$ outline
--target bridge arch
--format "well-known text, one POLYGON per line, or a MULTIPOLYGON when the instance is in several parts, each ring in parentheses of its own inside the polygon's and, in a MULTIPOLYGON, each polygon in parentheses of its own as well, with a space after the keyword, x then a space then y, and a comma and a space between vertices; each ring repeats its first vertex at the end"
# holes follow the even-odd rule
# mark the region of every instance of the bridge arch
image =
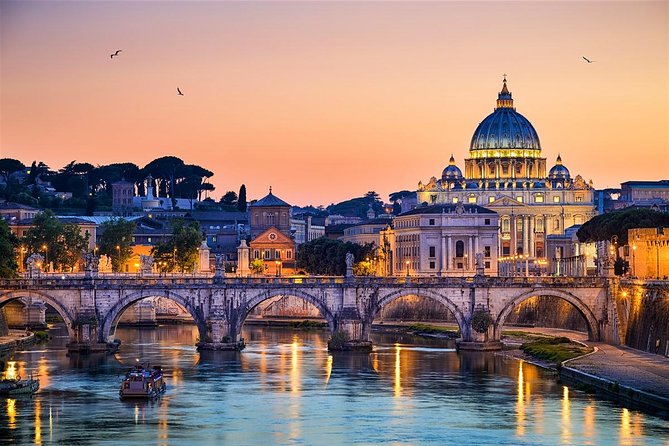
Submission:
POLYGON ((400 290, 391 292, 380 297, 377 301, 375 305, 371 308, 367 318, 366 324, 370 330, 373 321, 385 306, 398 299, 409 296, 416 296, 435 301, 445 306, 454 316, 461 334, 465 328, 465 319, 461 309, 449 298, 440 293, 426 289, 415 289, 411 290, 400 290))
POLYGON ((322 316, 326 319, 329 328, 332 333, 336 328, 336 321, 333 313, 328 307, 326 302, 319 298, 309 293, 296 289, 288 290, 274 290, 264 291, 254 296, 248 300, 238 313, 239 316, 236 323, 234 333, 239 335, 245 321, 252 310, 261 303, 270 299, 281 296, 292 296, 300 298, 313 305, 317 308, 322 316))
POLYGON ((0 294, 0 308, 9 302, 26 298, 38 298, 48 304, 56 310, 63 320, 67 328, 69 338, 72 340, 76 338, 73 326, 73 322, 75 319, 74 315, 55 298, 45 293, 38 291, 29 291, 20 290, 16 291, 11 291, 0 294))
POLYGON ((205 339, 207 331, 205 319, 200 309, 193 306, 190 299, 185 298, 177 293, 167 290, 144 290, 123 295, 107 312, 101 319, 101 342, 107 342, 111 340, 121 316, 131 305, 144 299, 156 297, 162 297, 176 302, 188 311, 197 326, 200 339, 205 339))
POLYGON ((495 339, 500 339, 502 328, 509 315, 515 307, 524 301, 532 297, 540 296, 545 297, 553 297, 562 299, 572 304, 583 317, 588 328, 588 336, 590 340, 598 341, 600 337, 599 323, 593 312, 583 300, 571 293, 560 290, 539 288, 521 294, 509 301, 499 314, 495 322, 495 339))

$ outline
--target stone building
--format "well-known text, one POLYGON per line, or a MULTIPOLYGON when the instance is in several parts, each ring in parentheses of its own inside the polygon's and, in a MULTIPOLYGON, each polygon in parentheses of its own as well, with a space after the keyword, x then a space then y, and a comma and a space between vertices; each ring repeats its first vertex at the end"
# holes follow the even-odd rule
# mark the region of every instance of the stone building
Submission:
POLYGON ((262 259, 266 275, 280 275, 293 274, 295 270, 295 253, 296 245, 291 233, 291 205, 273 195, 270 187, 269 194, 249 206, 250 231, 252 239, 250 243, 251 260, 262 259))
POLYGON ((639 228, 628 230, 628 246, 626 251, 630 274, 641 279, 660 279, 669 277, 669 228, 639 228))
POLYGON ((517 112, 505 78, 494 111, 480 123, 473 134, 463 174, 452 155, 440 178, 433 177, 426 183, 419 182, 415 203, 405 199, 402 204, 404 212, 408 206, 418 207, 462 203, 487 207, 499 215, 499 256, 527 255, 533 264, 535 259, 545 259, 547 255, 545 244, 547 235, 564 233, 565 228, 583 223, 596 215, 592 186, 579 175, 573 178, 558 153, 555 165, 546 173, 547 166, 538 135, 530 121, 517 112))
POLYGON ((388 228, 380 232, 380 261, 383 265, 381 274, 398 275, 445 276, 469 276, 481 272, 487 275, 497 275, 498 216, 494 211, 475 205, 459 202, 455 204, 438 204, 414 209, 397 216, 393 221, 393 228, 388 228))

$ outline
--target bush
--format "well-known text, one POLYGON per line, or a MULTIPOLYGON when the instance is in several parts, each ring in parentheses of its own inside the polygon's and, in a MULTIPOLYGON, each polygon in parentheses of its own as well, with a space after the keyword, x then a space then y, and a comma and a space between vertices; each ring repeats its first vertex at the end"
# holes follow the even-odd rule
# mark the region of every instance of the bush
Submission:
POLYGON ((333 332, 328 342, 328 348, 334 350, 340 350, 344 348, 345 344, 349 341, 349 337, 347 332, 339 330, 333 332))
POLYGON ((485 333, 488 329, 492 323, 492 317, 488 311, 482 308, 481 308, 474 311, 471 322, 472 327, 476 332, 481 333, 485 333))
POLYGON ((47 332, 45 331, 35 331, 34 334, 37 341, 40 342, 45 341, 49 339, 49 336, 47 332))

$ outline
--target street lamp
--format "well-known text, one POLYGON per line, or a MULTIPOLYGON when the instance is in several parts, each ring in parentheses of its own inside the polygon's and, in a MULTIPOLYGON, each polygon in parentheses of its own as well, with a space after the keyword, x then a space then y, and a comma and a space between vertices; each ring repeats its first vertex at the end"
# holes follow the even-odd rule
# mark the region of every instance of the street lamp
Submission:
POLYGON ((280 276, 280 263, 282 263, 278 260, 276 260, 275 262, 276 272, 275 274, 277 278, 278 277, 280 276))
POLYGON ((525 254, 524 256, 525 260, 525 277, 529 277, 529 254, 525 254))
POLYGON ((121 268, 120 261, 120 246, 118 245, 116 245, 117 255, 117 273, 120 272, 121 268))
POLYGON ((45 244, 43 244, 41 248, 45 253, 45 263, 44 261, 45 268, 45 272, 48 268, 48 246, 45 244))

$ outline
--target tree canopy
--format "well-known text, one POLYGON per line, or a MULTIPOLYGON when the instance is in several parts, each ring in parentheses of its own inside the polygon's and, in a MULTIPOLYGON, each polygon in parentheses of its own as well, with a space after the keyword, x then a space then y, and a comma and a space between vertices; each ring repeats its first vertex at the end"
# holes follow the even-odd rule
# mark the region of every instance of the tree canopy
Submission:
POLYGON ((202 236, 199 225, 197 221, 186 221, 182 219, 176 219, 172 221, 172 235, 169 240, 159 243, 152 249, 152 253, 157 261, 160 272, 174 271, 187 272, 192 272, 197 267, 199 250, 202 240, 202 236))
POLYGON ((379 199, 379 195, 373 191, 369 191, 362 197, 355 198, 341 202, 337 204, 333 204, 327 207, 327 211, 331 214, 336 214, 356 217, 365 218, 370 207, 378 214, 384 213, 383 202, 379 199))
POLYGON ((121 271, 122 266, 132 257, 132 236, 135 230, 136 223, 120 218, 113 218, 101 224, 101 232, 99 248, 99 254, 105 255, 111 259, 113 272, 117 272, 121 271))
POLYGON ((593 241, 600 241, 611 240, 614 235, 617 236, 619 245, 624 245, 628 244, 628 230, 636 228, 646 228, 669 227, 669 213, 652 210, 644 208, 628 208, 618 211, 602 214, 594 217, 582 225, 577 232, 577 236, 580 242, 593 241))
POLYGON ((349 242, 345 242, 324 237, 320 237, 307 243, 300 245, 297 252, 297 268, 304 269, 312 274, 321 275, 344 275, 346 271, 346 255, 348 252, 353 253, 356 263, 369 257, 373 257, 376 249, 373 244, 369 244, 361 245, 349 242))
POLYGON ((0 219, 0 278, 12 278, 16 276, 18 266, 16 256, 16 249, 19 244, 18 238, 11 232, 9 227, 3 219, 0 219))

